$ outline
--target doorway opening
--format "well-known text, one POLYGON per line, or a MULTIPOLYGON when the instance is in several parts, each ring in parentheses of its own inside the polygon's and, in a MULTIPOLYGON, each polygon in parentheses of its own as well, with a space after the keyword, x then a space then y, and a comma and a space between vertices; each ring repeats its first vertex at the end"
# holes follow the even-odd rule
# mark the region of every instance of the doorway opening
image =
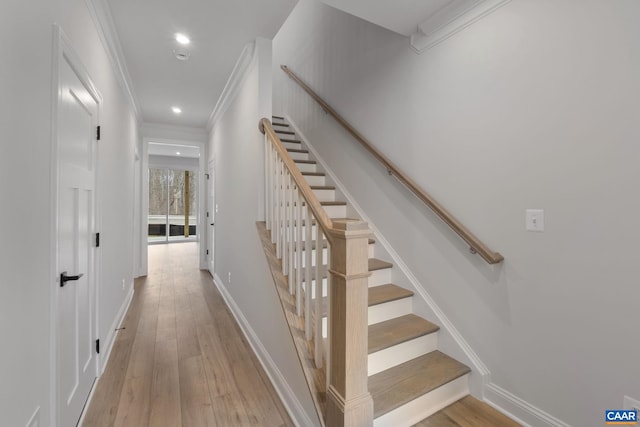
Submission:
POLYGON ((151 244, 193 241, 198 241, 200 232, 198 225, 199 201, 199 183, 198 176, 200 151, 199 147, 151 142, 149 148, 148 187, 149 191, 148 208, 147 242, 151 244))
POLYGON ((149 192, 148 243, 162 243, 197 240, 197 173, 187 170, 163 168, 149 168, 149 192))

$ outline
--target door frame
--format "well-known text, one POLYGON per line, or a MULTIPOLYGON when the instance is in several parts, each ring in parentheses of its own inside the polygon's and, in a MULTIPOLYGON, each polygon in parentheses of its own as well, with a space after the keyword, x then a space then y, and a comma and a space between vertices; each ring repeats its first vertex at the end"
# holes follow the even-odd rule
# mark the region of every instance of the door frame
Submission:
MULTIPOLYGON (((58 305, 59 287, 57 283, 58 267, 58 228, 59 212, 58 199, 59 195, 58 110, 58 104, 61 96, 60 85, 60 67, 63 61, 67 61, 87 90, 95 100, 97 104, 97 120, 100 124, 100 114, 103 98, 69 39, 58 24, 53 24, 52 80, 51 85, 52 95, 51 99, 50 160, 50 209, 49 213, 50 223, 50 278, 48 283, 50 295, 50 338, 49 342, 50 350, 49 358, 50 390, 50 426, 58 425, 58 362, 57 358, 58 350, 58 305)), ((100 293, 101 251, 97 247, 94 256, 94 285, 95 289, 94 334, 98 338, 100 327, 99 321, 100 315, 100 293)), ((96 155, 94 202, 96 230, 100 230, 102 221, 100 205, 99 166, 99 146, 96 155)), ((101 355, 96 353, 95 364, 95 376, 99 376, 99 367, 101 363, 101 355)))
POLYGON ((206 223, 207 229, 207 248, 210 249, 210 254, 207 255, 207 267, 213 278, 215 271, 214 272, 215 257, 215 225, 211 226, 210 224, 215 224, 216 211, 215 200, 215 159, 212 158, 208 160, 207 170, 206 191, 207 200, 206 203, 206 209, 209 213, 206 223), (210 237, 212 232, 214 236, 213 240, 210 237), (212 231, 208 227, 214 227, 212 231))
POLYGON ((149 181, 148 177, 149 165, 149 143, 159 143, 181 145, 198 147, 200 150, 200 155, 198 165, 198 213, 196 226, 199 231, 199 237, 197 241, 199 257, 199 269, 203 270, 207 269, 206 248, 206 238, 202 237, 205 223, 206 203, 202 202, 206 200, 206 193, 205 189, 206 183, 205 176, 207 155, 205 142, 174 138, 143 136, 142 141, 142 158, 141 179, 142 189, 141 198, 142 205, 140 213, 141 219, 141 232, 139 237, 141 249, 140 272, 142 276, 146 276, 148 271, 148 221, 149 199, 149 181))

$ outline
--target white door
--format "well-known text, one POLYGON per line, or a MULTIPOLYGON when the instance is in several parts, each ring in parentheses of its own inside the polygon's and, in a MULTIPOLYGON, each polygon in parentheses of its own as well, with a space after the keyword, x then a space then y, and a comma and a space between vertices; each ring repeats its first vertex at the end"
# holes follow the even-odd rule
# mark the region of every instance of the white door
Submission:
POLYGON ((208 237, 207 241, 208 243, 208 253, 207 258, 208 268, 212 276, 214 275, 214 247, 215 239, 214 241, 215 217, 215 200, 214 195, 215 191, 214 168, 214 162, 212 159, 208 164, 208 179, 207 183, 208 201, 208 215, 207 219, 208 237))
POLYGON ((95 337, 95 242, 94 238, 96 213, 95 206, 96 158, 97 152, 96 129, 98 122, 98 103, 68 62, 64 55, 59 64, 58 134, 58 213, 57 236, 58 251, 57 314, 57 405, 59 425, 65 427, 76 426, 97 374, 95 337))

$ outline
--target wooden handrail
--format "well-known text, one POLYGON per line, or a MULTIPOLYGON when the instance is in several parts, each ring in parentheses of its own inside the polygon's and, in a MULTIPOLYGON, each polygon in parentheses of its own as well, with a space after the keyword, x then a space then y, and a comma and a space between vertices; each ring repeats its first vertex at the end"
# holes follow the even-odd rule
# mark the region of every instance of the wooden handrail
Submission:
POLYGON ((425 191, 418 186, 416 182, 404 174, 399 169, 394 163, 375 148, 372 145, 364 136, 355 129, 292 71, 285 65, 281 65, 282 70, 304 90, 329 114, 341 125, 368 151, 379 161, 384 165, 390 175, 394 176, 397 179, 425 204, 444 222, 468 244, 472 253, 478 253, 488 264, 496 264, 501 262, 505 258, 499 253, 493 251, 479 239, 431 196, 425 191))
POLYGON ((259 123, 259 128, 262 133, 267 135, 292 177, 302 196, 312 211, 318 224, 323 231, 327 239, 331 242, 331 236, 330 232, 333 228, 333 224, 331 219, 326 213, 309 185, 294 162, 289 155, 279 137, 274 130, 270 121, 266 118, 262 118, 259 123))

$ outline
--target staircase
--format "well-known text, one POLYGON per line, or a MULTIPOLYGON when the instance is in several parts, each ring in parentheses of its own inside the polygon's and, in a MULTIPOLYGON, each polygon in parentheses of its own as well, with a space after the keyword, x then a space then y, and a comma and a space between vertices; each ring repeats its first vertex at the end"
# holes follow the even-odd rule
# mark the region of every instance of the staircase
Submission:
MULTIPOLYGON (((368 388, 373 400, 374 426, 409 426, 418 423, 468 395, 470 368, 438 350, 438 326, 412 313, 414 293, 393 283, 393 278, 399 274, 392 264, 374 256, 385 251, 377 248, 374 240, 370 239, 368 247, 370 275, 368 281, 368 388)), ((327 214, 332 219, 354 218, 356 212, 344 201, 340 200, 339 192, 332 184, 283 117, 273 116, 273 128, 327 214)), ((322 263, 327 263, 326 240, 322 249, 322 263)), ((323 278, 322 297, 326 300, 326 280, 323 278)), ((504 417, 504 423, 492 425, 517 425, 504 417)), ((322 329, 325 338, 327 329, 325 320, 322 329)), ((326 278, 326 264, 322 275, 326 278)), ((303 289, 308 289, 303 282, 303 289)))

